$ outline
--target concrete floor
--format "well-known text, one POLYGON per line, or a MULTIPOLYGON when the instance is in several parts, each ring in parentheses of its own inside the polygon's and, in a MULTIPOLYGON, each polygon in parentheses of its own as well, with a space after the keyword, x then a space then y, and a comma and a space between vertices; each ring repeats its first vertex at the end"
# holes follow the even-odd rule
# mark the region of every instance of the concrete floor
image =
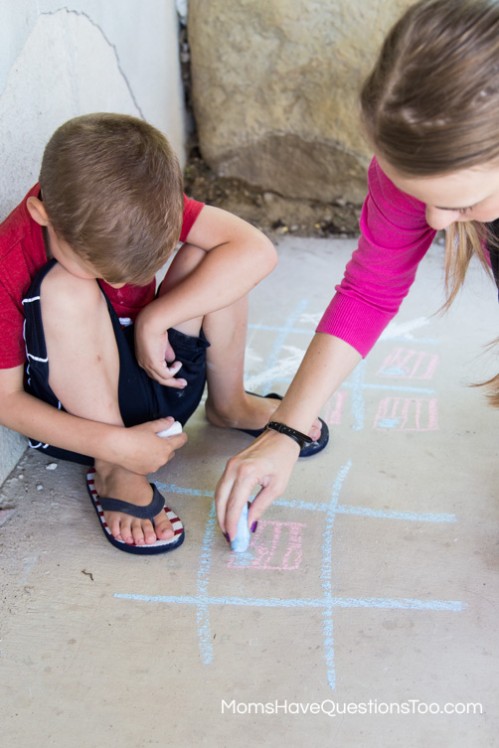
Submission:
MULTIPOLYGON (((483 346, 497 336, 497 301, 493 286, 480 269, 472 267, 465 290, 447 315, 432 316, 442 301, 442 248, 434 247, 420 269, 417 281, 399 316, 365 362, 322 411, 332 430, 331 446, 320 456, 300 461, 284 497, 265 515, 246 555, 232 555, 214 522, 212 491, 228 456, 249 442, 243 434, 218 430, 206 424, 202 406, 188 425, 189 444, 155 477, 188 528, 184 547, 163 557, 140 559, 117 551, 105 540, 86 494, 82 467, 48 460, 38 453, 27 454, 2 487, 2 510, 1 745, 73 748, 165 746, 395 746, 499 746, 497 605, 498 589, 497 413, 487 406, 482 392, 467 386, 494 371, 498 359, 483 346)), ((247 387, 258 392, 285 391, 354 244, 350 241, 285 238, 279 240, 280 268, 252 294, 251 325, 248 338, 247 387)))

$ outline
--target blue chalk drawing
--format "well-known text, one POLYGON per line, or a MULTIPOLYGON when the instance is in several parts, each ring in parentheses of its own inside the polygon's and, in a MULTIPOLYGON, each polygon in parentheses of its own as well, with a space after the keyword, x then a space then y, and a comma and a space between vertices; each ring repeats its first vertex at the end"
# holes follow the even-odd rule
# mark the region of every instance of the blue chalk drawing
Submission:
POLYGON ((392 367, 388 367, 384 369, 380 372, 383 376, 392 377, 402 377, 406 375, 406 371, 401 367, 394 366, 392 367))
POLYGON ((397 428, 400 423, 400 418, 386 418, 384 419, 380 419, 377 424, 378 428, 387 429, 393 429, 397 428))
MULTIPOLYGON (((302 315, 308 307, 308 302, 302 299, 296 306, 288 318, 285 325, 277 329, 277 333, 273 343, 269 358, 266 365, 266 369, 273 371, 278 364, 281 352, 286 339, 292 331, 296 322, 302 315)), ((267 381, 268 388, 271 389, 277 380, 267 381)))
POLYGON ((349 383, 352 389, 352 413, 354 421, 353 430, 356 431, 362 431, 365 425, 365 407, 364 392, 363 394, 366 362, 362 361, 356 368, 349 380, 349 383))
POLYGON ((178 605, 187 605, 195 608, 198 642, 201 660, 204 665, 210 665, 214 658, 212 633, 210 625, 210 607, 223 606, 270 608, 321 609, 323 618, 323 648, 327 683, 333 691, 336 687, 334 618, 334 609, 372 609, 446 612, 460 612, 466 607, 461 601, 449 600, 423 600, 412 598, 362 598, 340 597, 334 595, 332 585, 334 524, 337 515, 350 515, 359 517, 411 522, 454 523, 458 520, 454 514, 403 512, 380 510, 364 507, 343 505, 339 503, 341 490, 352 465, 350 461, 341 467, 334 481, 330 501, 322 503, 311 503, 300 500, 277 500, 273 505, 301 511, 305 510, 323 515, 324 526, 321 553, 320 581, 324 596, 317 598, 259 598, 232 596, 211 596, 208 592, 214 545, 220 542, 220 532, 218 528, 212 492, 157 482, 158 487, 165 492, 211 499, 209 513, 201 545, 195 595, 147 595, 123 592, 114 594, 115 599, 153 604, 178 605))
MULTIPOLYGON (((192 606, 195 611, 200 658, 204 665, 210 665, 214 658, 212 633, 210 623, 210 609, 215 606, 254 607, 265 609, 316 609, 322 611, 323 650, 327 684, 333 691, 336 687, 334 610, 339 609, 367 609, 442 612, 461 612, 467 607, 463 602, 455 600, 424 600, 413 598, 335 597, 332 583, 334 526, 337 515, 348 515, 367 520, 371 519, 393 521, 446 524, 457 523, 456 515, 447 513, 393 511, 341 504, 339 500, 344 483, 352 467, 352 462, 348 461, 339 470, 333 482, 330 500, 325 502, 311 502, 298 499, 278 499, 272 506, 319 515, 323 525, 320 572, 322 596, 317 598, 287 598, 283 597, 267 598, 240 597, 236 595, 216 596, 208 594, 214 547, 220 543, 221 535, 217 524, 213 492, 174 484, 156 483, 166 493, 184 495, 210 501, 208 516, 201 545, 196 581, 196 595, 147 595, 128 592, 115 592, 114 597, 119 600, 152 604, 192 606)), ((435 395, 434 389, 408 386, 372 384, 365 382, 366 362, 362 361, 344 386, 352 390, 353 430, 360 431, 365 427, 365 392, 369 390, 386 390, 421 395, 435 395)), ((312 334, 310 330, 295 325, 309 304, 303 299, 294 309, 284 325, 250 325, 251 329, 277 333, 266 368, 274 372, 278 370, 279 355, 287 337, 292 334, 312 334)), ((396 428, 398 420, 386 418, 378 423, 385 428, 396 428)), ((289 383, 290 379, 277 377, 266 382, 268 389, 278 382, 289 383)), ((241 567, 251 558, 251 549, 239 555, 241 567)), ((437 341, 427 338, 411 341, 434 345, 437 341)))
POLYGON ((332 584, 332 546, 335 515, 341 488, 350 468, 351 462, 341 469, 333 486, 332 497, 326 515, 323 533, 321 580, 322 587, 327 605, 323 612, 324 651, 328 684, 334 689, 336 684, 336 678, 334 652, 333 597, 332 584))
POLYGON ((209 617, 209 604, 208 588, 213 544, 214 544, 217 527, 215 505, 213 501, 210 511, 201 547, 200 560, 197 577, 197 603, 196 618, 201 658, 204 664, 209 664, 213 658, 209 617))

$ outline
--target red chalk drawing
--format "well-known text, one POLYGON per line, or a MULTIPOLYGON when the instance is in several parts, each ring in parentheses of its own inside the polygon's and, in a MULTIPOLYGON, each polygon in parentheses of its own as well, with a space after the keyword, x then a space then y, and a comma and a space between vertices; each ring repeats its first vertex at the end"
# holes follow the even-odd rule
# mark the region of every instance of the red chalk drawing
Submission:
POLYGON ((432 379, 439 362, 439 356, 436 354, 399 347, 392 350, 390 354, 386 357, 378 371, 379 375, 392 378, 428 380, 432 379))
POLYGON ((411 398, 387 397, 380 401, 374 422, 373 429, 391 429, 399 431, 417 431, 422 432, 438 430, 438 404, 436 398, 411 398))
POLYGON ((302 540, 302 529, 307 526, 303 523, 271 521, 260 520, 257 531, 251 541, 249 549, 246 553, 240 554, 232 553, 227 565, 228 568, 250 568, 264 570, 292 571, 299 568, 303 559, 302 540))

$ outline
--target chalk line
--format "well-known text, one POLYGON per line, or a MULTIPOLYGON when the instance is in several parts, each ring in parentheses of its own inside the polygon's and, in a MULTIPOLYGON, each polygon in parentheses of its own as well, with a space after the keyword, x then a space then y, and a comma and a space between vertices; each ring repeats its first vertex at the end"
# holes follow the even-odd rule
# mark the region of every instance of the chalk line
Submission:
POLYGON ((461 601, 447 600, 424 600, 413 598, 342 597, 333 595, 332 582, 333 535, 335 519, 338 514, 359 516, 368 518, 434 522, 456 522, 455 516, 450 514, 400 512, 341 505, 339 499, 344 483, 352 466, 352 461, 348 461, 339 470, 333 485, 330 501, 309 503, 299 500, 276 500, 275 505, 288 508, 320 512, 325 514, 320 575, 323 596, 318 598, 259 598, 232 596, 209 596, 208 589, 216 527, 216 515, 212 492, 177 486, 173 484, 158 484, 167 492, 211 499, 211 504, 201 547, 197 579, 197 595, 147 595, 128 593, 114 593, 116 599, 157 604, 180 605, 191 605, 196 607, 196 621, 200 653, 203 664, 208 665, 213 661, 213 649, 210 625, 210 606, 223 606, 256 607, 270 609, 317 609, 322 611, 322 627, 327 681, 331 689, 336 689, 334 625, 333 613, 335 609, 370 609, 455 612, 461 611, 466 607, 461 601))
MULTIPOLYGON (((202 603, 211 606, 228 606, 275 608, 305 608, 326 609, 330 607, 347 609, 354 608, 387 609, 401 610, 453 612, 461 612, 467 607, 462 601, 446 600, 424 600, 412 598, 377 598, 373 597, 361 598, 346 597, 316 598, 245 598, 234 596, 222 597, 214 596, 203 598, 202 603)), ((164 604, 172 604, 200 606, 200 598, 196 595, 175 596, 159 595, 146 595, 130 593, 114 593, 113 597, 117 599, 147 603, 164 604)))
POLYGON ((358 365, 351 376, 348 381, 349 385, 352 389, 352 413, 354 421, 353 428, 354 431, 359 431, 363 430, 365 423, 365 404, 363 392, 365 384, 364 382, 364 378, 366 363, 362 360, 358 365))
POLYGON ((216 524, 215 504, 213 503, 210 510, 201 547, 200 556, 200 560, 197 577, 198 604, 196 614, 196 619, 201 659, 204 664, 210 664, 213 659, 213 652, 210 625, 208 599, 208 592, 209 576, 211 565, 212 551, 215 534, 216 524))
POLYGON ((405 322, 391 321, 381 335, 379 339, 384 341, 400 337, 411 339, 413 338, 412 332, 416 330, 429 325, 431 320, 427 317, 421 317, 405 322))
MULTIPOLYGON (((380 510, 369 507, 346 505, 338 504, 336 508, 336 514, 359 516, 367 518, 396 520, 414 522, 443 523, 457 523, 457 515, 450 513, 410 512, 391 510, 380 510)), ((296 499, 278 499, 273 502, 273 506, 278 506, 303 511, 320 512, 324 513, 329 510, 330 504, 325 502, 308 502, 296 499)), ((214 492, 182 487, 175 484, 167 484, 156 481, 157 487, 168 493, 184 494, 194 497, 213 498, 214 492)))
POLYGON ((322 560, 320 577, 325 601, 328 603, 323 613, 323 624, 324 652, 326 664, 326 677, 331 688, 336 689, 336 676, 334 642, 333 604, 332 585, 332 549, 334 524, 339 497, 341 489, 352 464, 349 460, 345 465, 341 467, 334 482, 323 531, 322 560))

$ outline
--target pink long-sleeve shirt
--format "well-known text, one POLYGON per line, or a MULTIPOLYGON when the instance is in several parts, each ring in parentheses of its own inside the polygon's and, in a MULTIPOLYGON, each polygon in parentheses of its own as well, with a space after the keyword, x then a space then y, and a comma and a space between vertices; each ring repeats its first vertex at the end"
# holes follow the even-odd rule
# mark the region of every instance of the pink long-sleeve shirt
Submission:
POLYGON ((356 249, 346 267, 343 279, 336 289, 336 293, 327 308, 317 328, 317 332, 334 335, 348 343, 364 357, 369 352, 389 322, 395 315, 414 281, 418 265, 428 250, 436 233, 426 222, 424 204, 402 192, 391 182, 381 169, 377 161, 373 158, 368 171, 368 193, 362 209, 360 224, 361 235, 356 249))

